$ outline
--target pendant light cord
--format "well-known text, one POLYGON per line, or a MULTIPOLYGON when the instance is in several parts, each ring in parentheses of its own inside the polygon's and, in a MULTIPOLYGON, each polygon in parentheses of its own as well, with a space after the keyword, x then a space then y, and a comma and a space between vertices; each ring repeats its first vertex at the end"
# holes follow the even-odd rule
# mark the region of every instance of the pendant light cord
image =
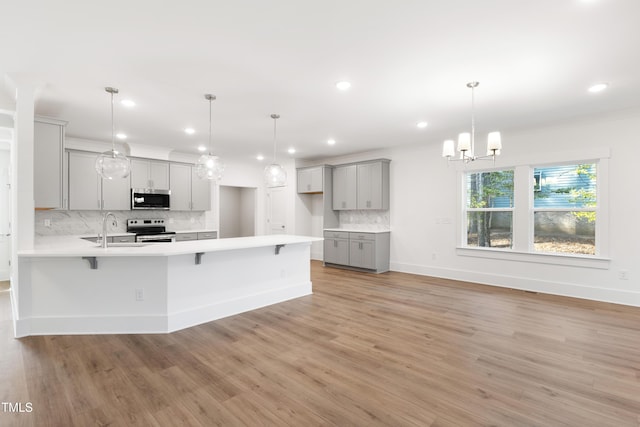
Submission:
POLYGON ((474 96, 475 86, 472 86, 471 89, 472 112, 471 113, 471 155, 474 156, 475 154, 475 98, 474 96))
POLYGON ((274 141, 273 162, 275 165, 276 161, 276 146, 277 142, 276 135, 276 128, 277 118, 274 117, 274 141))
POLYGON ((115 134, 114 113, 114 93, 112 90, 111 95, 111 116, 112 144, 112 154, 115 158, 115 134))
POLYGON ((212 154, 212 100, 213 99, 209 98, 209 156, 213 155, 212 154))

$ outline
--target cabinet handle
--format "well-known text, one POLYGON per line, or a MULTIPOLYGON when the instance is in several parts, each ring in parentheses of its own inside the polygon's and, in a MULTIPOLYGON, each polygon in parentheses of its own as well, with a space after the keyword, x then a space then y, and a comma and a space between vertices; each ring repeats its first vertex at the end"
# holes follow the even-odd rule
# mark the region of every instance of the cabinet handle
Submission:
POLYGON ((334 243, 334 248, 337 247, 337 242, 335 239, 333 243, 334 243))
POLYGON ((307 190, 310 190, 311 188, 310 184, 307 185, 307 190))
POLYGON ((341 204, 342 208, 345 208, 346 207, 346 203, 344 200, 341 204))
POLYGON ((371 201, 367 201, 366 204, 366 205, 369 209, 371 206, 371 201))

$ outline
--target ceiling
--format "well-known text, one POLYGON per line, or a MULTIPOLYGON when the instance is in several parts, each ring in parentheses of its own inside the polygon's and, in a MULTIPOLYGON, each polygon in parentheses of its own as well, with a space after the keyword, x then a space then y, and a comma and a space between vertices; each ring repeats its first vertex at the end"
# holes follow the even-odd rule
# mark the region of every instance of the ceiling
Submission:
MULTIPOLYGON (((0 74, 28 76, 39 84, 35 114, 68 120, 67 136, 111 141, 110 100, 103 87, 112 85, 120 90, 117 100, 128 98, 137 102, 132 109, 116 104, 116 129, 129 135, 126 142, 170 147, 179 152, 196 153, 198 144, 207 144, 209 108, 204 93, 216 94, 213 104, 213 153, 253 161, 258 153, 272 156, 273 128, 272 113, 278 113, 278 156, 290 156, 285 149, 296 147, 295 158, 314 159, 404 144, 438 144, 470 128, 470 93, 465 83, 475 80, 481 82, 476 91, 476 129, 478 133, 501 129, 506 150, 509 130, 533 127, 588 115, 640 106, 640 0, 538 0, 530 2, 509 0, 325 0, 316 2, 295 0, 259 0, 159 2, 155 0, 92 2, 72 0, 61 2, 23 0, 4 3, 1 31, 0 74), (610 82, 610 89, 598 94, 586 92, 591 83, 610 82), (338 90, 334 83, 347 79, 353 86, 347 91, 338 90), (194 136, 183 133, 186 126, 196 129, 194 136), (429 126, 418 130, 416 123, 425 120, 429 126), (336 139, 333 147, 325 142, 330 138, 336 139)), ((4 85, 5 98, 11 89, 4 85)))

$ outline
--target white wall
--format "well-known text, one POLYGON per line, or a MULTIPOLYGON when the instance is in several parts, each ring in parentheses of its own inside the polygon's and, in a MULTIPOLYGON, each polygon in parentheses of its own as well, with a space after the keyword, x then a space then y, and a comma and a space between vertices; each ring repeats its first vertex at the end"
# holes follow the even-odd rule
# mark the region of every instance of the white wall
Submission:
POLYGON ((333 164, 384 157, 391 159, 390 170, 391 192, 390 201, 391 245, 391 266, 392 270, 470 281, 508 287, 587 298, 640 306, 640 271, 639 254, 640 230, 636 216, 640 209, 640 199, 635 188, 636 162, 640 155, 640 110, 630 110, 532 130, 503 131, 503 152, 495 166, 507 166, 528 156, 545 157, 553 161, 554 153, 609 148, 611 153, 609 184, 609 255, 611 259, 608 269, 599 269, 464 256, 457 252, 456 223, 458 203, 457 181, 461 172, 441 158, 441 141, 425 141, 423 145, 406 146, 337 158, 323 159, 317 163, 333 164), (619 279, 620 270, 628 270, 628 280, 619 279))

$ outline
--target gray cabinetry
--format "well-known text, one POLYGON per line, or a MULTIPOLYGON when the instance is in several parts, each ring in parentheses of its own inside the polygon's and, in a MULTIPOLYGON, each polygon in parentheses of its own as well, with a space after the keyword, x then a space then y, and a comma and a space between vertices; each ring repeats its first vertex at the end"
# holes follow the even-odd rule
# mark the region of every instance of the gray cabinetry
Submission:
POLYGON ((339 266, 349 267, 371 271, 378 273, 384 272, 389 270, 390 249, 390 232, 346 232, 325 230, 324 235, 324 263, 339 266))
POLYGON ((176 240, 177 242, 188 241, 193 241, 198 240, 197 232, 180 232, 176 233, 176 240))
POLYGON ((318 193, 323 192, 323 166, 317 166, 315 167, 297 169, 297 193, 318 193))
POLYGON ((67 209, 66 198, 64 191, 64 134, 66 122, 42 118, 36 118, 34 125, 34 200, 36 208, 67 209))
POLYGON ((198 232, 197 235, 197 239, 200 240, 217 239, 217 231, 206 231, 204 232, 198 232))
POLYGON ((357 164, 357 209, 371 209, 384 210, 389 209, 389 160, 376 160, 378 161, 357 164))
POLYGON ((333 210, 352 210, 357 208, 357 166, 355 164, 351 165, 336 166, 333 170, 333 210))
POLYGON ((78 151, 70 151, 68 155, 69 191, 69 210, 130 210, 129 189, 129 180, 125 179, 103 180, 97 173, 95 169, 95 161, 98 154, 78 151))
POLYGON ((165 190, 169 189, 169 164, 166 162, 143 159, 131 159, 131 188, 146 188, 161 189, 165 190))
POLYGON ((210 210, 210 182, 199 178, 195 172, 195 168, 187 164, 171 163, 170 168, 170 184, 171 196, 170 209, 178 211, 201 211, 210 210))
POLYGON ((349 264, 349 232, 336 232, 324 231, 324 263, 347 265, 349 264))
POLYGON ((389 159, 379 159, 370 161, 337 166, 333 170, 333 210, 339 210, 371 209, 384 210, 389 209, 389 159))

